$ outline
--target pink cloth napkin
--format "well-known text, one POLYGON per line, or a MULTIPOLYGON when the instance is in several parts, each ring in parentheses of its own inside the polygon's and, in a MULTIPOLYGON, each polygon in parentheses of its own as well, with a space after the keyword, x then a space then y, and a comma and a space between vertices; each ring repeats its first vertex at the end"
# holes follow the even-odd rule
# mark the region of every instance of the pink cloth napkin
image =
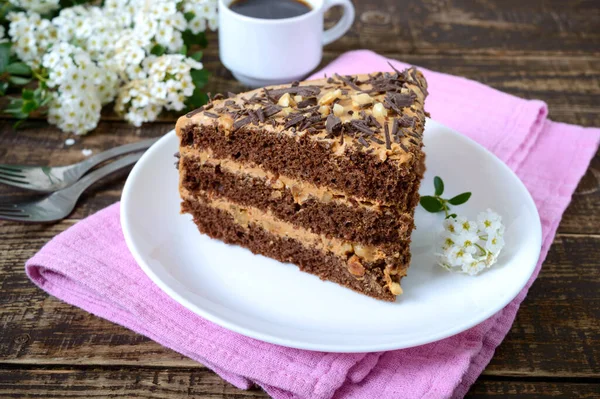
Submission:
MULTIPOLYGON (((69 303, 131 329, 208 366, 239 388, 247 388, 256 382, 275 398, 437 398, 462 397, 490 360, 495 350, 509 330, 519 307, 540 269, 562 215, 599 144, 600 130, 552 122, 546 119, 547 109, 544 102, 523 100, 463 78, 424 70, 431 91, 426 106, 433 118, 476 140, 506 162, 524 182, 535 200, 543 224, 543 248, 535 273, 527 285, 514 301, 497 314, 474 328, 444 340, 419 347, 382 353, 344 354, 303 351, 265 343, 230 332, 201 318, 172 300, 149 280, 135 262, 125 245, 119 222, 119 205, 115 204, 80 222, 52 240, 26 264, 26 270, 33 282, 51 294, 69 303)), ((347 74, 391 70, 385 58, 368 51, 354 51, 343 55, 314 77, 336 73, 347 74)), ((395 68, 402 69, 407 65, 393 60, 395 68)))

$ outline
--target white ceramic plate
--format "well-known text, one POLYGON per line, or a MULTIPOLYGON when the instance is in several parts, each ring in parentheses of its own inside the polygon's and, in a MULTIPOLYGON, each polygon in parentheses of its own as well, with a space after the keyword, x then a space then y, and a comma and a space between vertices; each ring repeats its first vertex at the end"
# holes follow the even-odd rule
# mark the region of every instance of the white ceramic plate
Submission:
POLYGON ((449 273, 434 264, 434 243, 443 218, 441 214, 429 214, 419 207, 416 212, 417 229, 413 235, 413 259, 407 277, 401 281, 404 292, 394 304, 378 301, 300 271, 294 266, 256 255, 243 248, 224 244, 199 233, 190 216, 179 214, 178 174, 173 165, 178 143, 175 133, 171 131, 145 153, 130 174, 123 192, 121 207, 121 222, 127 245, 138 263, 152 280, 171 297, 200 316, 231 330, 260 340, 291 347, 313 350, 340 352, 363 352, 399 349, 425 344, 457 334, 487 319, 508 304, 524 286, 533 272, 541 248, 541 227, 536 207, 526 188, 508 167, 480 145, 434 121, 427 120, 425 136, 427 167, 421 194, 433 194, 433 176, 439 175, 444 179, 448 196, 467 191, 473 191, 472 199, 454 210, 471 218, 489 207, 501 214, 506 227, 506 245, 496 266, 476 277, 449 273))

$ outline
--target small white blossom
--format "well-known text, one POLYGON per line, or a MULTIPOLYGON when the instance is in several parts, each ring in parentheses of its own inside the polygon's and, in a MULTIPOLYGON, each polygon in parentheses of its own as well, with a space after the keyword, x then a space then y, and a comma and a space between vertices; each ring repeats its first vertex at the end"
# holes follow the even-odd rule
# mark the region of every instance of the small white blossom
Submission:
POLYGON ((500 215, 494 212, 489 209, 488 208, 486 212, 482 212, 478 215, 477 220, 479 229, 488 233, 496 232, 502 224, 500 215))
POLYGON ((471 275, 476 275, 486 268, 490 267, 496 262, 501 251, 504 246, 504 228, 499 215, 489 209, 478 216, 478 222, 472 221, 463 216, 449 217, 443 223, 444 229, 441 235, 440 246, 441 252, 437 254, 439 265, 448 270, 460 272, 471 275))

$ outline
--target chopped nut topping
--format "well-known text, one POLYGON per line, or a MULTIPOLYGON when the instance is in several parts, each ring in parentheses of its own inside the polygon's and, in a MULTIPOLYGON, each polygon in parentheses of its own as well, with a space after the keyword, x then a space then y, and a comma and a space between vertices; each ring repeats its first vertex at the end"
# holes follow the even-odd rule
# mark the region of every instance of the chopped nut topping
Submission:
POLYGON ((336 99, 341 98, 342 94, 341 89, 337 89, 333 91, 331 91, 322 96, 320 100, 319 101, 319 105, 329 105, 335 101, 336 99))
POLYGON ((339 104, 334 104, 333 109, 334 116, 341 117, 344 115, 344 107, 339 104))
POLYGON ((373 103, 373 99, 369 94, 365 93, 361 93, 361 94, 351 96, 353 106, 359 108, 365 105, 373 103))
POLYGON ((364 267, 360 261, 360 259, 357 255, 353 255, 348 261, 347 264, 348 270, 351 274, 355 276, 360 277, 364 276, 365 272, 365 268, 364 267))
POLYGON ((395 282, 391 282, 389 286, 390 290, 393 295, 401 295, 403 292, 402 288, 401 288, 399 283, 395 282))
POLYGON ((386 108, 384 107, 382 103, 378 102, 373 106, 373 115, 376 119, 377 118, 387 117, 388 112, 386 108))

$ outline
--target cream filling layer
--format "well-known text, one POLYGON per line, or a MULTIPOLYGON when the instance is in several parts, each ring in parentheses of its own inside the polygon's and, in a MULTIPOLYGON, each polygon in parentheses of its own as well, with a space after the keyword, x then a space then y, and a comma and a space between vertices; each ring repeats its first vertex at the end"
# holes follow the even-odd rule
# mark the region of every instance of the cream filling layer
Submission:
MULTIPOLYGON (((346 194, 338 190, 332 189, 328 187, 320 187, 308 182, 281 175, 276 175, 259 167, 249 165, 228 159, 214 158, 211 150, 203 150, 203 151, 185 147, 180 147, 181 156, 190 156, 199 159, 202 165, 207 164, 213 166, 219 165, 225 171, 236 174, 242 174, 259 179, 266 179, 267 184, 272 188, 277 190, 288 189, 291 193, 296 203, 301 204, 312 198, 324 203, 328 203, 332 201, 351 207, 355 206, 346 194)), ((356 198, 356 204, 360 207, 376 212, 380 212, 386 208, 393 208, 393 206, 376 201, 369 200, 362 198, 356 198)))
POLYGON ((338 256, 346 259, 354 254, 366 262, 372 262, 392 256, 398 257, 400 253, 386 254, 376 246, 363 245, 342 240, 335 238, 329 238, 323 235, 314 233, 310 231, 279 219, 270 212, 265 212, 257 208, 239 205, 230 201, 220 198, 214 198, 208 203, 193 196, 190 192, 181 187, 182 198, 200 202, 210 207, 222 210, 228 212, 234 219, 236 223, 245 228, 252 223, 272 234, 297 240, 309 246, 312 246, 321 250, 328 251, 338 256))

